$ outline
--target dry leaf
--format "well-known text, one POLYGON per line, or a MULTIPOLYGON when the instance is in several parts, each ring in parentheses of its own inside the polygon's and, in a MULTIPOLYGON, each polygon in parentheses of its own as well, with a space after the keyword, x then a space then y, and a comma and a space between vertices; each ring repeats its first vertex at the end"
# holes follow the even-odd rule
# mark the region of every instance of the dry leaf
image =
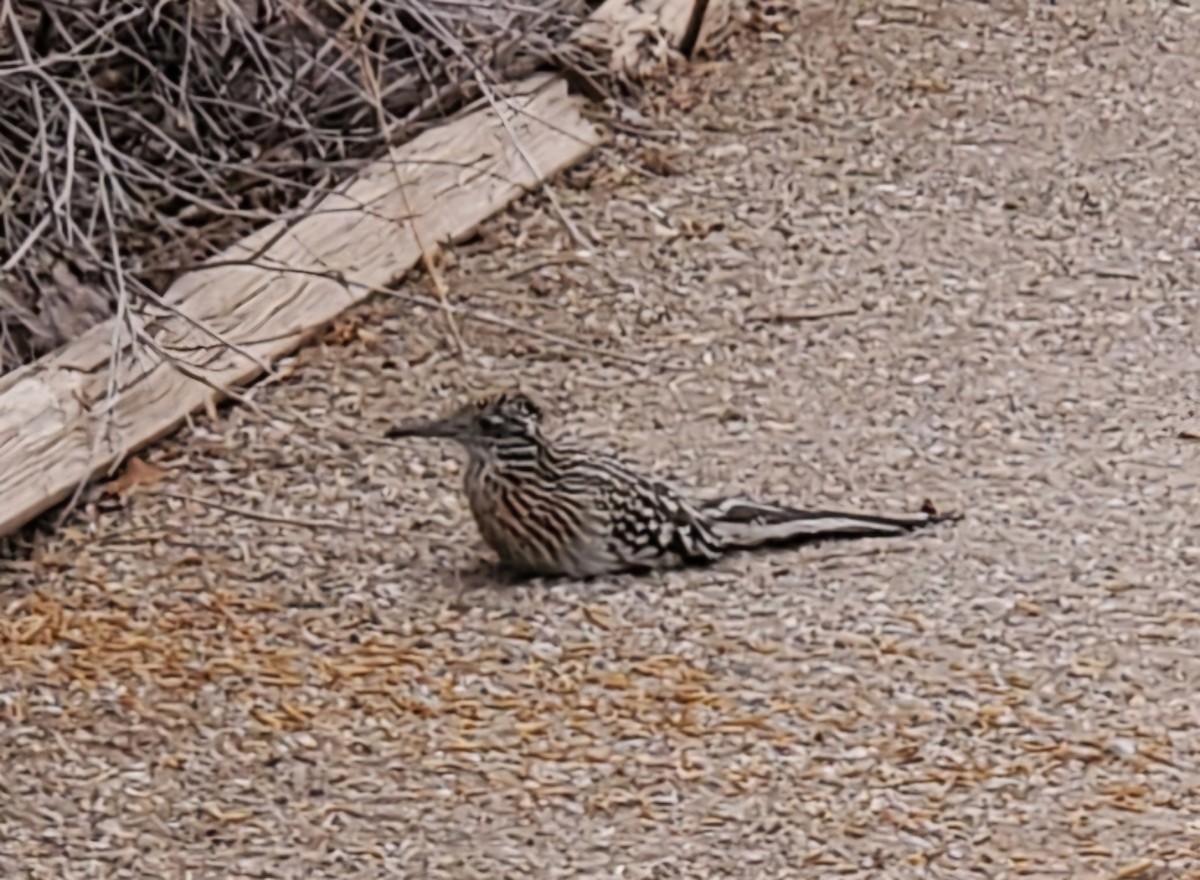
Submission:
POLYGON ((357 335, 357 321, 351 318, 343 316, 336 319, 331 323, 322 335, 322 341, 329 345, 342 346, 354 341, 357 335))
POLYGON ((124 496, 130 489, 140 486, 151 485, 161 480, 167 473, 164 469, 149 463, 138 457, 132 457, 127 463, 122 473, 118 476, 104 485, 102 495, 124 496))
POLYGON ((380 336, 362 325, 361 320, 356 317, 343 316, 334 320, 327 328, 321 338, 327 345, 345 346, 355 342, 360 342, 369 347, 378 343, 380 336))

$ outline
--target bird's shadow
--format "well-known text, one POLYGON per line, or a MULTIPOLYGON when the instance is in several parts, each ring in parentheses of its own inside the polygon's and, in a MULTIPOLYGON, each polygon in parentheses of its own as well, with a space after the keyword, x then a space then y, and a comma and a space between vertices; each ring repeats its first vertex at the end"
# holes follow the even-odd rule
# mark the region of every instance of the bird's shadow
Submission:
POLYGON ((509 594, 524 590, 539 591, 561 586, 577 588, 586 591, 593 591, 603 587, 622 589, 623 582, 634 581, 654 572, 649 568, 632 570, 613 575, 574 576, 530 574, 510 568, 497 560, 482 559, 455 572, 458 599, 456 604, 470 604, 467 598, 487 592, 509 594))
POLYGON ((505 566, 497 561, 483 559, 456 571, 456 579, 463 592, 471 592, 479 590, 500 588, 510 589, 531 584, 542 579, 529 576, 505 566))
MULTIPOLYGON (((656 570, 651 567, 640 567, 613 574, 580 576, 531 574, 510 568, 497 560, 482 559, 458 570, 454 574, 458 597, 456 604, 469 605, 469 597, 490 592, 494 594, 513 594, 525 590, 539 591, 559 587, 576 588, 590 594, 600 595, 612 591, 622 591, 645 578, 656 574, 656 570)), ((688 565, 683 568, 700 568, 705 566, 688 565)))

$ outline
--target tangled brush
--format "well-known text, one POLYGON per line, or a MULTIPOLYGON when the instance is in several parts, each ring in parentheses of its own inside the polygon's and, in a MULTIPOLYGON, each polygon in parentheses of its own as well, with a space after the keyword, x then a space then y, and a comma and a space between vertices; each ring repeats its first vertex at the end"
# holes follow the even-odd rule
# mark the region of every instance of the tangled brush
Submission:
POLYGON ((362 164, 446 117, 470 108, 489 84, 513 81, 541 68, 567 69, 588 83, 605 80, 604 62, 567 40, 596 4, 595 0, 158 0, 0 0, 0 374, 37 357, 112 314, 120 318, 163 290, 180 272, 219 252, 257 226, 302 212, 305 200, 340 181, 362 164))

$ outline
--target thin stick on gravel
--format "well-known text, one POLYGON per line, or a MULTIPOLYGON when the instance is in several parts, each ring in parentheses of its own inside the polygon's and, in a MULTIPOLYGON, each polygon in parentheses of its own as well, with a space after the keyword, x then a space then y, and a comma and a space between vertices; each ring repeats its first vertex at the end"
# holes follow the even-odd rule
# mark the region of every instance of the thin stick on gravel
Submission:
POLYGON ((340 521, 304 518, 270 513, 229 505, 209 499, 187 494, 171 492, 160 492, 156 495, 180 501, 193 503, 244 518, 284 525, 291 525, 308 529, 327 529, 359 533, 363 531, 360 527, 340 521))
POLYGON ((854 315, 858 314, 863 310, 855 305, 851 307, 830 309, 817 309, 809 311, 783 312, 751 316, 746 317, 747 323, 761 324, 766 323, 798 323, 822 320, 830 318, 854 315))
MULTIPOLYGON (((451 304, 450 308, 454 313, 473 320, 510 330, 561 346, 568 349, 588 354, 598 358, 616 360, 640 366, 647 366, 651 363, 648 359, 616 351, 595 347, 486 312, 451 304)), ((399 299, 427 308, 438 308, 440 304, 426 298, 393 290, 382 290, 378 292, 386 296, 399 299)))

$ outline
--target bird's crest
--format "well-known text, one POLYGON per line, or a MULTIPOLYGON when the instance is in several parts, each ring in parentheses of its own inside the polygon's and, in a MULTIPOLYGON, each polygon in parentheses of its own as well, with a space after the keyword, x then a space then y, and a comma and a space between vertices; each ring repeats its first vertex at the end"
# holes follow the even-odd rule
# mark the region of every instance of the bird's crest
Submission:
POLYGON ((484 435, 505 435, 528 434, 534 432, 540 423, 544 409, 528 394, 520 390, 507 390, 477 396, 465 408, 473 412, 473 420, 484 435))

